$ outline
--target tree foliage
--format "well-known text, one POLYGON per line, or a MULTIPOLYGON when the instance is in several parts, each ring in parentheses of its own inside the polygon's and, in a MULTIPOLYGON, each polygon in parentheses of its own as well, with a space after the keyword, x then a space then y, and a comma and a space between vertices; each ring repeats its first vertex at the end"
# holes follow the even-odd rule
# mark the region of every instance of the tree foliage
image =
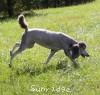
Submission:
POLYGON ((19 13, 20 13, 20 11, 28 10, 35 9, 47 8, 52 7, 57 8, 55 7, 60 7, 73 5, 77 5, 77 4, 89 2, 93 1, 95 0, 0 0, 0 16, 9 15, 7 16, 11 17, 19 13))

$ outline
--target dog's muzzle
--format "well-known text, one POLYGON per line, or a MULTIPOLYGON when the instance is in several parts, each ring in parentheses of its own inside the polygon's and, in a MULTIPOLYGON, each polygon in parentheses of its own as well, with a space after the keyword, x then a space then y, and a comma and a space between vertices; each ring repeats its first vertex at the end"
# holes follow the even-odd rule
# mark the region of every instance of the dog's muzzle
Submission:
POLYGON ((85 56, 88 57, 90 56, 86 50, 82 50, 81 52, 81 56, 85 58, 85 56))

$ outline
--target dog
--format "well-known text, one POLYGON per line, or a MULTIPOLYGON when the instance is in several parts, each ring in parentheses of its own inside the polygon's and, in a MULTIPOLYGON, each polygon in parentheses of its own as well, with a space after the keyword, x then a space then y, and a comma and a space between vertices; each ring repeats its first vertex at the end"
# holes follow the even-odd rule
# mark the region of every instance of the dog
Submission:
POLYGON ((56 52, 60 50, 63 50, 66 56, 68 56, 70 60, 74 63, 75 66, 78 66, 78 63, 74 60, 79 57, 80 54, 83 57, 89 57, 89 55, 87 51, 86 50, 86 46, 85 42, 78 42, 71 37, 65 34, 60 32, 56 32, 43 29, 39 29, 35 28, 31 29, 28 29, 28 26, 25 20, 25 19, 24 15, 19 15, 18 20, 19 24, 21 27, 21 28, 25 29, 25 31, 22 36, 21 42, 17 42, 13 48, 10 52, 10 55, 11 57, 9 66, 11 67, 12 65, 12 61, 16 56, 17 55, 23 51, 28 48, 32 48, 34 45, 36 43, 49 49, 51 49, 50 55, 48 57, 45 63, 46 64, 47 64, 56 52), (17 51, 14 52, 14 50, 17 48, 15 47, 19 47, 17 51))

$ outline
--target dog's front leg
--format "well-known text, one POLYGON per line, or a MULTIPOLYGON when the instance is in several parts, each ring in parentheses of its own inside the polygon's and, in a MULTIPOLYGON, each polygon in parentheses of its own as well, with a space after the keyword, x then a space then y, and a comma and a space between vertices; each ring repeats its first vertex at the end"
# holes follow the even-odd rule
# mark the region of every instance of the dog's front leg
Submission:
POLYGON ((51 52, 46 61, 45 64, 47 64, 53 56, 57 51, 51 50, 51 52))
POLYGON ((69 59, 73 62, 75 67, 78 67, 78 63, 72 58, 72 56, 68 50, 64 50, 65 55, 69 57, 69 59))

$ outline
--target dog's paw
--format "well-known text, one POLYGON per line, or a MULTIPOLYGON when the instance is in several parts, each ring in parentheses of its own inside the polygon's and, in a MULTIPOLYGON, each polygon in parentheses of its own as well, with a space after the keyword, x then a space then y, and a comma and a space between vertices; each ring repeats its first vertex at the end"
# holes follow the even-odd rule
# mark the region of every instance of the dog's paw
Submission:
POLYGON ((79 68, 81 66, 78 64, 74 64, 74 68, 79 68))
POLYGON ((10 63, 9 65, 10 69, 12 66, 10 63))
POLYGON ((12 56, 12 51, 10 51, 10 56, 12 56))

